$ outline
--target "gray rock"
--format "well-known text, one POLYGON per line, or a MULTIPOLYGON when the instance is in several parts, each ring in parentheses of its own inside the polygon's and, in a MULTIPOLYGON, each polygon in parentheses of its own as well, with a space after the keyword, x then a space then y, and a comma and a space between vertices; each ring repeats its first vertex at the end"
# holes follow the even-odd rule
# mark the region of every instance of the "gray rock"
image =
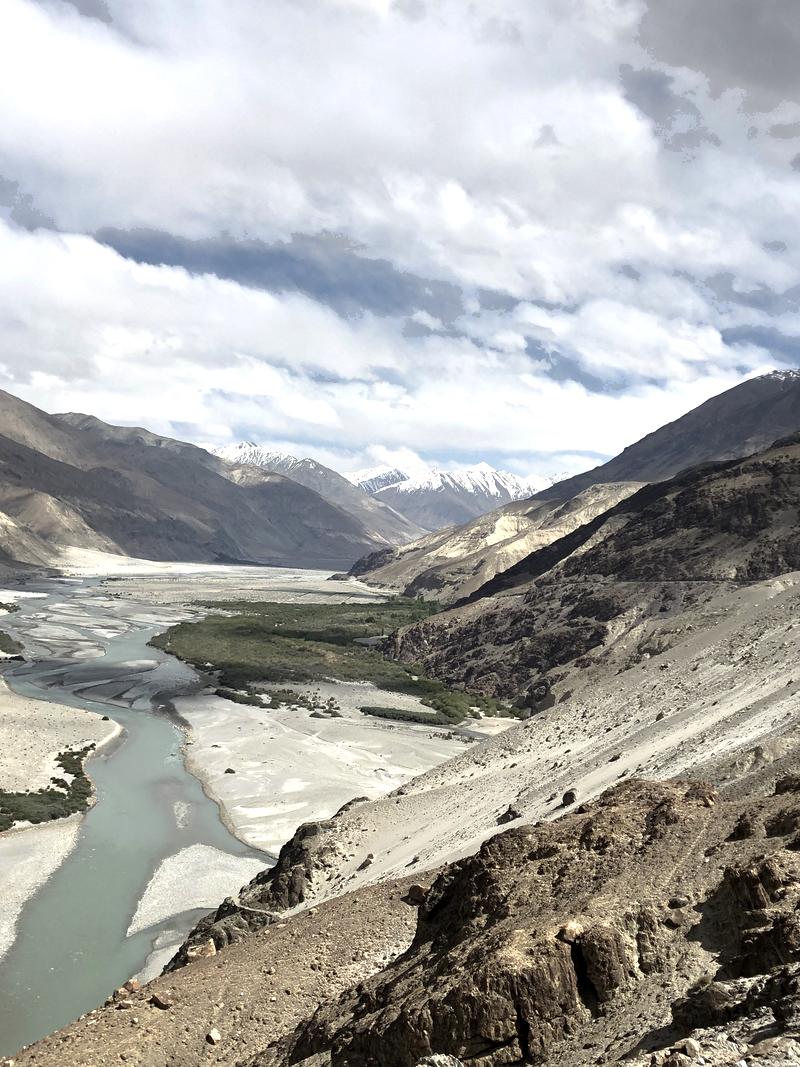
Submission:
POLYGON ((417 1067, 465 1067, 462 1061, 450 1055, 442 1054, 435 1054, 418 1061, 417 1067))

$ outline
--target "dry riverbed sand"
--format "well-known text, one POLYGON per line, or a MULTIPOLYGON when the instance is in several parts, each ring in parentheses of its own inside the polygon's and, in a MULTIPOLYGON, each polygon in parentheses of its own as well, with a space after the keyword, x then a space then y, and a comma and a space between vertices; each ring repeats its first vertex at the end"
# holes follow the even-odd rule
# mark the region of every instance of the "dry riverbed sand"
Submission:
POLYGON ((191 727, 187 748, 187 766, 202 782, 208 794, 219 803, 226 824, 242 841, 275 855, 301 822, 332 816, 343 804, 357 796, 379 797, 464 749, 466 741, 454 731, 418 724, 397 723, 360 714, 359 705, 387 703, 395 697, 368 684, 331 683, 320 686, 298 686, 299 692, 319 691, 323 699, 336 698, 340 717, 317 717, 306 708, 284 705, 260 708, 232 702, 208 693, 176 700, 176 709, 191 727))
MULTIPOLYGON (((0 678, 0 790, 11 792, 34 790, 47 786, 54 775, 63 776, 64 771, 55 764, 58 753, 95 744, 98 749, 114 740, 122 731, 114 721, 104 722, 101 716, 78 709, 25 698, 15 693, 0 678)), ((18 917, 26 901, 64 860, 74 846, 80 824, 80 815, 56 822, 11 830, 0 834, 0 900, 4 901, 0 915, 0 959, 13 943, 18 917)))

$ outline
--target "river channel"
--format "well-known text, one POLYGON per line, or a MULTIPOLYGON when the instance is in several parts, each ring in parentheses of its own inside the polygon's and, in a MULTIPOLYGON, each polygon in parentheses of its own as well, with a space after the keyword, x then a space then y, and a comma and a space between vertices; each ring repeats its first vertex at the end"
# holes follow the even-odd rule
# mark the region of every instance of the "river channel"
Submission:
POLYGON ((18 924, 16 941, 0 963, 0 1055, 7 1054, 63 1025, 102 1002, 115 987, 142 970, 154 949, 179 943, 202 911, 186 911, 128 937, 128 930, 146 886, 163 860, 193 845, 208 845, 231 856, 271 861, 233 837, 220 820, 218 809, 184 767, 181 751, 184 735, 170 715, 170 699, 198 688, 198 677, 191 668, 147 645, 150 637, 187 615, 182 611, 111 597, 94 579, 61 579, 29 584, 26 589, 45 595, 20 601, 20 611, 3 619, 3 628, 25 646, 26 661, 6 669, 6 682, 21 695, 104 713, 124 727, 125 737, 109 754, 96 756, 86 767, 96 787, 97 802, 82 822, 76 847, 53 875, 25 905, 18 924))

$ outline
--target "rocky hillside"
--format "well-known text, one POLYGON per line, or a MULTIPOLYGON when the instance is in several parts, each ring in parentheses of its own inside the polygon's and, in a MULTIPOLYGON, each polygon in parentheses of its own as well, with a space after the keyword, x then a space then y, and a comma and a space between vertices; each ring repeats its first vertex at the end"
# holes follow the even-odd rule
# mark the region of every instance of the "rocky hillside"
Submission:
POLYGON ((800 371, 783 371, 756 378, 718 396, 626 449, 620 456, 587 473, 561 480, 537 493, 533 499, 505 505, 476 520, 405 546, 398 552, 372 555, 358 561, 352 571, 364 580, 416 595, 430 596, 445 604, 471 594, 496 574, 510 568, 533 551, 565 535, 574 527, 587 522, 646 482, 661 481, 702 462, 738 458, 763 449, 782 436, 800 430, 800 371))
POLYGON ((337 472, 310 458, 298 458, 290 454, 271 451, 251 442, 242 442, 215 450, 215 454, 240 470, 239 481, 245 481, 248 475, 246 468, 255 466, 259 469, 282 475, 316 492, 326 500, 361 522, 364 528, 376 542, 388 545, 402 545, 423 535, 423 529, 368 492, 353 484, 337 472))
POLYGON ((371 978, 320 1008, 309 1021, 251 1061, 253 1067, 278 1067, 311 1062, 339 1067, 410 1067, 432 1053, 446 1053, 477 1065, 553 1063, 568 1067, 638 1058, 640 1063, 669 1062, 646 1054, 653 1049, 675 1050, 671 1065, 741 1060, 743 1053, 775 1055, 788 1064, 800 1050, 800 927, 796 912, 800 899, 798 777, 779 778, 767 799, 723 800, 711 784, 702 782, 626 783, 556 822, 516 828, 491 838, 476 855, 448 868, 423 893, 414 941, 406 952, 371 978), (705 1031, 701 1040, 691 1036, 699 1027, 705 1031))
POLYGON ((355 517, 287 478, 263 472, 238 485, 238 469, 194 446, 158 436, 138 428, 113 427, 85 415, 52 416, 6 393, 0 393, 0 511, 4 532, 4 550, 10 560, 39 564, 57 564, 64 546, 159 560, 249 561, 341 567, 382 542, 355 517))
POLYGON ((538 494, 544 499, 567 500, 590 485, 623 481, 653 482, 663 480, 700 463, 737 458, 759 451, 781 437, 800 430, 800 369, 773 372, 744 382, 711 399, 672 423, 667 424, 627 448, 618 456, 593 470, 559 482, 538 494))
POLYGON ((648 486, 547 547, 533 553, 480 588, 468 603, 394 636, 391 653, 404 661, 418 663, 431 675, 474 692, 527 702, 535 692, 555 692, 568 664, 580 663, 588 653, 605 647, 621 623, 617 620, 661 609, 664 582, 674 591, 666 599, 682 596, 683 583, 730 580, 740 582, 770 578, 800 568, 800 434, 748 459, 696 468, 668 482, 648 486))
POLYGON ((531 500, 518 501, 504 506, 468 523, 432 534, 394 550, 381 550, 358 561, 350 570, 350 575, 385 588, 390 588, 409 596, 422 596, 446 605, 475 592, 494 576, 507 570, 534 551, 555 541, 595 518, 641 487, 639 482, 592 486, 567 502, 531 500))

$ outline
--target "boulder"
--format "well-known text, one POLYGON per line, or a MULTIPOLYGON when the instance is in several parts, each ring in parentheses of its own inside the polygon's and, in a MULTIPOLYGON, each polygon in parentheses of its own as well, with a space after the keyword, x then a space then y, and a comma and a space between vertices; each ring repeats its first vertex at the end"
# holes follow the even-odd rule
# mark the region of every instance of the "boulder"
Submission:
POLYGON ((417 884, 410 886, 404 898, 404 901, 414 906, 420 906, 425 903, 429 891, 427 887, 417 884))
POLYGON ((187 961, 192 961, 197 959, 215 956, 217 952, 216 946, 212 938, 197 944, 188 946, 186 950, 186 957, 187 961))

